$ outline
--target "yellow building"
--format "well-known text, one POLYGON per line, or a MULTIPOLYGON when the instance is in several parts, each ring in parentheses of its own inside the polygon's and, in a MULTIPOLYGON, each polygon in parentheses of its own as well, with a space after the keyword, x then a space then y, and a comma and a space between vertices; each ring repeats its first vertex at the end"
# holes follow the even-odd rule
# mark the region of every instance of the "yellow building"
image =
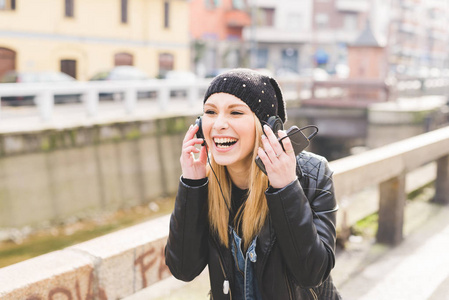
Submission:
POLYGON ((47 70, 62 71, 75 77, 79 80, 87 80, 97 72, 109 69, 116 65, 134 65, 151 76, 156 76, 170 69, 188 70, 190 66, 188 15, 188 1, 183 0, 0 0, 0 77, 8 70, 14 69, 20 71, 40 71, 47 70))

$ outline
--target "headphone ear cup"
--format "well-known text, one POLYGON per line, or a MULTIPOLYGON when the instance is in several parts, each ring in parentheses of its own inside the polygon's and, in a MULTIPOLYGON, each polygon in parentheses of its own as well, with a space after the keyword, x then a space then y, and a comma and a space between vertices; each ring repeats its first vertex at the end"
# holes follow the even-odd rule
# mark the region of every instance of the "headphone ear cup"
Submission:
POLYGON ((271 116, 267 121, 268 124, 272 130, 275 134, 277 136, 278 136, 278 132, 279 130, 283 130, 283 123, 279 116, 271 116))
POLYGON ((200 116, 195 120, 195 124, 199 127, 197 132, 196 134, 197 138, 201 138, 205 141, 202 144, 202 146, 206 145, 206 144, 202 128, 202 117, 200 116))

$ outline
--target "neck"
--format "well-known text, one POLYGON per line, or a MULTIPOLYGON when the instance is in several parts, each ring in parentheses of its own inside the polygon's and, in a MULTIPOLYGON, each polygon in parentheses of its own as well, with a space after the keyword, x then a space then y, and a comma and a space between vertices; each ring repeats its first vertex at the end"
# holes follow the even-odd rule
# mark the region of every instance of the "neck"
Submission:
POLYGON ((227 166, 227 169, 229 174, 232 181, 238 188, 243 189, 248 189, 249 187, 250 168, 250 164, 248 165, 244 165, 242 164, 238 166, 227 166))

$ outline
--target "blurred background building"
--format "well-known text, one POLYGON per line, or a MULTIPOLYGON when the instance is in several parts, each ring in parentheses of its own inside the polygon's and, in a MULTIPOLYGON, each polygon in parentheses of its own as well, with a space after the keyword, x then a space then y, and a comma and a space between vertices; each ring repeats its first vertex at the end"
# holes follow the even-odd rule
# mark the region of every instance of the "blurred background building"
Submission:
POLYGON ((448 2, 444 0, 195 0, 130 0, 111 1, 89 0, 42 1, 24 0, 0 0, 0 77, 9 70, 28 71, 62 71, 79 80, 87 80, 100 71, 123 65, 134 65, 153 77, 164 77, 168 70, 192 71, 201 77, 215 75, 226 68, 247 67, 265 70, 276 76, 319 76, 335 75, 347 77, 351 68, 348 63, 348 48, 356 42, 367 27, 385 56, 383 68, 385 75, 424 76, 437 75, 448 68, 449 36, 448 2))
POLYGON ((62 71, 79 80, 87 80, 98 72, 120 65, 135 65, 152 77, 162 74, 172 69, 190 69, 188 18, 188 1, 140 0, 103 1, 99 0, 67 0, 63 1, 51 0, 45 1, 23 0, 0 0, 0 77, 8 71, 17 70, 22 72, 39 71, 62 71))
POLYGON ((192 0, 190 3, 190 32, 192 40, 193 69, 200 75, 214 76, 221 68, 233 68, 241 66, 248 66, 247 49, 246 45, 243 39, 242 32, 245 27, 251 26, 251 15, 249 12, 249 8, 244 0, 192 0))

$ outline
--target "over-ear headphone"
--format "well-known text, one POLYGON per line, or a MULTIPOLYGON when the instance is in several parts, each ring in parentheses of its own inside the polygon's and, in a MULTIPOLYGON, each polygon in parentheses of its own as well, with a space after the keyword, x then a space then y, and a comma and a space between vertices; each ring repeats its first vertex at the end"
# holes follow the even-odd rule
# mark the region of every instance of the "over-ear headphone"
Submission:
POLYGON ((265 122, 266 121, 262 121, 263 123, 268 125, 272 130, 276 136, 277 138, 278 136, 278 131, 283 129, 284 128, 283 123, 280 117, 278 116, 272 116, 265 122))
POLYGON ((202 146, 205 146, 206 144, 206 143, 202 129, 202 116, 200 116, 195 120, 195 124, 199 126, 198 130, 196 134, 197 138, 202 138, 204 142, 203 141, 202 146))

